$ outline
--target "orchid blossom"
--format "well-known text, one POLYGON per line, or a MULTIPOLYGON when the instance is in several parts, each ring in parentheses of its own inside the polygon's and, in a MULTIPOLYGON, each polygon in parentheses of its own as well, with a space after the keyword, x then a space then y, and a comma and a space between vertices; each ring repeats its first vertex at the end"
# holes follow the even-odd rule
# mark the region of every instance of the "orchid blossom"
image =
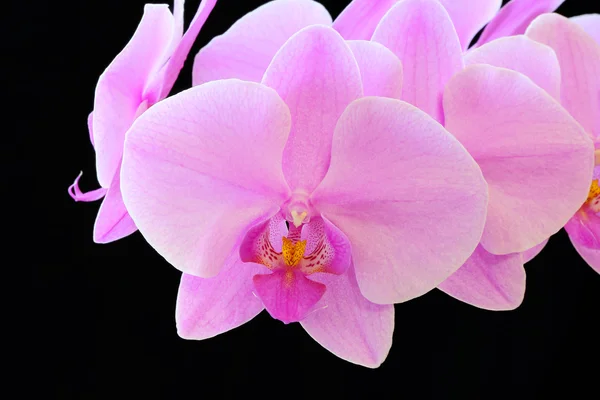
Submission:
POLYGON ((364 97, 364 87, 374 92, 400 86, 401 72, 398 60, 381 45, 362 41, 357 53, 330 27, 314 24, 295 33, 270 61, 260 83, 231 79, 208 82, 165 100, 141 115, 127 135, 121 174, 124 203, 146 240, 172 265, 184 272, 177 300, 176 318, 179 335, 192 339, 207 339, 243 324, 265 309, 284 324, 298 321, 315 340, 341 358, 373 368, 381 364, 390 349, 394 323, 393 303, 406 301, 428 292, 454 272, 474 252, 483 230, 488 192, 479 167, 458 141, 427 114, 402 101, 381 97, 364 97))
POLYGON ((87 202, 104 199, 97 216, 94 228, 94 241, 98 243, 108 243, 129 235, 137 230, 123 203, 120 187, 120 172, 124 141, 126 133, 136 119, 150 107, 163 99, 168 95, 201 28, 215 5, 216 0, 203 0, 187 32, 183 34, 183 22, 184 0, 176 0, 173 15, 167 5, 146 4, 141 21, 131 40, 100 77, 95 91, 94 110, 87 119, 91 143, 95 147, 97 176, 101 188, 84 194, 78 187, 81 173, 69 188, 69 193, 74 200, 87 202))
MULTIPOLYGON (((600 273, 600 220, 597 214, 600 210, 600 190, 597 185, 600 174, 600 106, 600 38, 599 34, 600 18, 599 14, 574 17, 570 21, 564 17, 554 14, 539 16, 526 31, 526 36, 519 36, 497 39, 469 53, 465 58, 466 63, 483 63, 517 70, 525 74, 560 102, 582 126, 595 144, 595 166, 587 197, 576 213, 564 227, 578 252, 596 271, 600 273), (538 42, 533 44, 532 39, 538 42)), ((526 262, 536 256, 546 244, 547 240, 523 253, 526 262)))
POLYGON ((495 40, 463 55, 461 43, 447 10, 436 0, 403 0, 392 7, 381 20, 373 33, 372 40, 384 45, 395 53, 403 64, 404 80, 401 98, 425 111, 446 127, 465 147, 478 163, 488 184, 490 197, 485 228, 478 248, 465 264, 438 288, 458 299, 478 307, 495 310, 513 309, 522 302, 525 290, 525 275, 523 253, 543 242, 562 227, 585 200, 588 195, 594 162, 593 145, 580 125, 560 103, 560 68, 555 54, 550 48, 522 36, 516 36, 495 40))
MULTIPOLYGON (((550 47, 555 53, 560 66, 560 72, 562 77, 560 101, 582 126, 593 141, 596 149, 595 166, 592 179, 590 179, 588 196, 580 205, 579 209, 565 226, 573 245, 585 261, 595 270, 600 273, 600 190, 598 184, 600 176, 600 39, 599 31, 600 15, 586 15, 570 19, 554 14, 539 16, 526 31, 527 37, 550 47)), ((533 256, 542 249, 539 247, 533 251, 533 256)))

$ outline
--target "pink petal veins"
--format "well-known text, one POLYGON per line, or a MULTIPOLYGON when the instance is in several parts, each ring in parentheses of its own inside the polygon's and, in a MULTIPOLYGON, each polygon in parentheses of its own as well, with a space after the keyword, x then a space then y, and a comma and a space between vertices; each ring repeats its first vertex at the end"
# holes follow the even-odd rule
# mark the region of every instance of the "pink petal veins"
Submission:
POLYGON ((220 79, 235 78, 249 81, 260 82, 268 66, 276 53, 291 36, 307 26, 316 24, 331 25, 331 17, 325 8, 317 2, 304 0, 280 0, 269 2, 242 17, 237 21, 223 34, 212 39, 195 57, 193 72, 193 85, 198 85, 206 82, 220 79))
POLYGON ((233 248, 249 227, 276 214, 284 200, 290 195, 281 167, 282 154, 290 127, 290 117, 288 109, 276 92, 260 84, 235 80, 222 80, 208 83, 183 92, 158 103, 138 118, 127 137, 121 177, 121 187, 126 206, 141 232, 149 243, 174 266, 184 272, 201 277, 211 277, 217 275, 233 248))

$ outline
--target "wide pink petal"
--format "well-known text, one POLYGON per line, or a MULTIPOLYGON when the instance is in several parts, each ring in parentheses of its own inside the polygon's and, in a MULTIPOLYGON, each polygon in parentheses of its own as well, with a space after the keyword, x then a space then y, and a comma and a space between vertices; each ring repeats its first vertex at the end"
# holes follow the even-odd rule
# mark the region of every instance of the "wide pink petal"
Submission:
POLYGON ((381 305, 370 302, 361 294, 356 279, 353 266, 345 274, 338 276, 326 274, 318 274, 314 276, 314 280, 326 285, 327 290, 315 307, 315 311, 302 320, 301 324, 310 336, 328 350, 340 358, 353 363, 372 368, 380 366, 387 356, 392 344, 392 339, 394 327, 394 305, 381 305))
POLYGON ((326 172, 330 162, 332 137, 336 122, 348 104, 363 94, 359 68, 351 50, 339 34, 331 28, 323 26, 312 26, 302 30, 289 39, 273 59, 264 76, 263 83, 275 89, 291 110, 292 124, 289 138, 284 151, 283 168, 286 179, 292 190, 302 190, 309 193, 319 184, 326 172))
POLYGON ((143 97, 144 91, 154 72, 160 67, 161 57, 169 45, 174 28, 173 17, 169 10, 167 5, 154 5, 150 4, 145 6, 143 17, 131 40, 122 51, 112 62, 102 74, 96 87, 93 117, 93 140, 96 151, 96 164, 98 179, 102 187, 109 187, 121 161, 125 134, 137 116, 139 107, 144 101, 143 97))
POLYGON ((446 115, 446 128, 457 137, 479 164, 489 187, 489 204, 486 224, 481 243, 486 250, 495 254, 506 254, 524 251, 540 243, 559 230, 587 198, 594 162, 593 145, 581 127, 558 102, 520 73, 487 65, 473 65, 456 75, 448 84, 444 98, 444 107, 446 115))
POLYGON ((487 252, 481 245, 475 251, 462 267, 437 287, 454 298, 477 307, 490 310, 511 310, 517 308, 522 302, 525 294, 526 276, 521 253, 497 256, 487 252))
POLYGON ((391 51, 379 43, 359 40, 361 41, 347 41, 360 68, 364 94, 366 96, 377 96, 401 99, 402 91, 403 72, 401 62, 391 51))
POLYGON ((540 15, 546 13, 550 13, 557 9, 565 0, 511 0, 506 4, 489 24, 485 28, 476 45, 479 46, 501 37, 523 34, 534 19, 540 15))
POLYGON ((317 2, 305 0, 280 0, 270 2, 245 15, 235 23, 223 34, 212 39, 197 55, 195 59, 193 73, 193 84, 197 85, 209 81, 228 78, 237 78, 250 81, 260 82, 274 55, 289 38, 304 27, 315 24, 331 25, 331 17, 326 9, 317 2))
POLYGON ((574 238, 575 237, 570 236, 571 241, 573 245, 577 251, 590 267, 600 274, 600 247, 592 248, 588 247, 584 245, 574 238))
POLYGON ((560 64, 562 77, 561 98, 563 105, 595 140, 600 139, 600 45, 579 26, 565 17, 556 14, 542 15, 534 21, 527 31, 527 36, 552 48, 556 53, 560 64))
POLYGON ((307 241, 304 259, 301 266, 302 270, 306 273, 312 273, 311 268, 320 267, 322 271, 338 275, 344 273, 349 267, 351 263, 351 247, 348 238, 338 228, 325 218, 320 217, 311 219, 310 223, 304 225, 301 234, 301 239, 307 241))
POLYGON ((543 249, 546 245, 548 241, 549 240, 546 240, 541 243, 521 253, 521 254, 523 258, 523 263, 526 263, 530 261, 536 257, 543 249))
POLYGON ((571 20, 580 26, 600 45, 600 14, 586 14, 581 16, 572 17, 571 20))
POLYGON ((402 62, 404 73, 403 91, 402 99, 416 106, 430 115, 439 122, 443 124, 442 94, 447 81, 456 73, 463 68, 462 51, 459 40, 448 13, 437 0, 404 0, 393 7, 385 16, 375 31, 372 40, 382 44, 394 52, 402 62))
POLYGON ((372 302, 383 304, 402 302, 421 295, 434 288, 463 264, 477 246, 484 226, 487 198, 486 184, 475 162, 453 136, 426 114, 405 102, 387 98, 367 97, 354 102, 346 109, 336 128, 330 168, 327 175, 312 197, 313 205, 349 238, 358 282, 363 295, 372 302))
POLYGON ((201 340, 215 336, 237 327, 249 321, 264 309, 262 302, 254 295, 253 276, 266 270, 264 266, 250 263, 241 263, 236 249, 229 257, 220 273, 212 278, 201 278, 186 274, 182 275, 177 299, 176 314, 177 330, 179 335, 184 338, 201 340))
POLYGON ((560 101, 561 72, 559 63, 555 53, 551 48, 521 35, 502 38, 497 39, 469 52, 465 56, 465 65, 482 64, 487 64, 499 67, 511 69, 528 76, 532 81, 545 90, 556 100, 560 101))
POLYGON ((274 91, 259 84, 234 80, 225 80, 208 83, 188 90, 158 103, 142 115, 128 133, 123 163, 121 188, 127 208, 147 241, 174 266, 184 272, 201 277, 211 277, 217 275, 238 239, 250 226, 275 214, 289 193, 281 168, 281 157, 290 127, 289 110, 274 91))
POLYGON ((333 22, 333 28, 340 33, 343 38, 347 40, 370 40, 377 26, 382 18, 398 0, 353 0, 333 22))
POLYGON ((258 296, 262 301, 265 307, 272 317, 280 320, 286 324, 302 320, 310 312, 326 290, 326 286, 305 277, 304 274, 297 270, 293 270, 287 271, 280 269, 270 274, 259 275, 255 275, 253 279, 255 289, 258 296))
POLYGON ((95 243, 109 243, 130 235, 135 232, 137 228, 127 210, 123 201, 120 185, 120 173, 117 173, 114 178, 99 209, 94 226, 93 238, 95 243))
POLYGON ((497 14, 502 4, 502 0, 439 0, 449 13, 461 43, 463 49, 467 49, 475 35, 497 14))

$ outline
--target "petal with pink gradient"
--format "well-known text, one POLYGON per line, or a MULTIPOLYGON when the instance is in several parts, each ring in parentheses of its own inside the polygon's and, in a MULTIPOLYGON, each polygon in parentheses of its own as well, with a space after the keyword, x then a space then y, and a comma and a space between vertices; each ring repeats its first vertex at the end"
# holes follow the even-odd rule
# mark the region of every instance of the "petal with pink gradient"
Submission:
POLYGON ((128 212, 123 201, 122 194, 120 188, 120 167, 106 193, 106 195, 99 209, 94 226, 93 237, 94 242, 103 244, 112 242, 128 236, 138 230, 136 226, 128 212))
POLYGON ((490 20, 492 20, 499 10, 502 4, 502 0, 439 0, 448 12, 452 20, 463 49, 466 50, 474 37, 490 20))
POLYGON ((131 40, 122 51, 111 63, 101 76, 96 87, 93 117, 93 140, 96 151, 96 164, 98 179, 102 187, 109 187, 121 161, 125 134, 137 116, 138 108, 144 102, 143 95, 146 86, 152 75, 160 66, 161 58, 168 47, 174 28, 173 17, 169 10, 167 5, 155 5, 149 4, 145 6, 143 17, 131 40))
POLYGON ((600 248, 593 248, 587 247, 580 243, 575 238, 570 236, 571 241, 573 245, 577 251, 590 267, 600 274, 600 248))
POLYGON ((182 338, 200 340, 212 337, 237 327, 249 321, 261 312, 264 308, 262 302, 254 295, 252 277, 266 269, 261 265, 240 262, 238 253, 234 251, 228 258, 221 272, 213 278, 201 278, 186 274, 182 275, 177 298, 176 315, 177 331, 182 338))
POLYGON ((554 50, 560 63, 562 78, 561 94, 562 104, 595 140, 600 139, 600 46, 577 24, 562 16, 554 14, 539 16, 528 29, 526 35, 532 39, 549 46, 554 50))
POLYGON ((193 85, 198 85, 202 83, 214 80, 230 78, 237 78, 250 81, 260 82, 268 66, 276 53, 287 40, 298 31, 310 25, 316 24, 331 25, 331 17, 326 9, 317 2, 305 0, 279 0, 267 3, 242 17, 223 34, 212 39, 195 57, 193 72, 193 85))
POLYGON ((401 62, 391 51, 379 43, 361 40, 361 41, 347 41, 359 66, 365 96, 379 96, 400 99, 402 94, 403 71, 401 62))
POLYGON ((359 67, 349 47, 338 33, 329 27, 321 26, 312 26, 302 30, 289 39, 275 56, 264 75, 263 84, 275 89, 290 109, 292 120, 292 128, 284 151, 283 170, 287 181, 292 191, 300 189, 310 194, 324 177, 330 162, 332 136, 337 121, 344 110, 353 100, 362 96, 363 92, 359 67))
POLYGON ((446 127, 466 148, 478 163, 489 186, 489 203, 486 224, 481 243, 486 250, 494 254, 506 254, 524 251, 540 243, 559 230, 577 210, 587 197, 594 164, 593 144, 577 122, 548 94, 523 75, 511 70, 485 65, 472 65, 451 80, 446 88, 444 99, 444 108, 446 115, 446 127))
POLYGON ((536 257, 543 249, 546 245, 548 241, 549 240, 546 240, 541 243, 521 253, 521 254, 523 258, 523 263, 527 263, 536 257))
POLYGON ((307 240, 304 258, 301 265, 303 272, 310 274, 317 268, 322 272, 326 272, 339 275, 345 272, 349 267, 351 263, 351 248, 348 238, 335 226, 329 221, 322 217, 312 218, 310 222, 304 225, 301 235, 301 240, 307 240))
POLYGON ((253 281, 256 293, 263 303, 265 307, 272 317, 280 320, 286 324, 302 320, 313 308, 326 291, 326 286, 305 277, 303 273, 297 270, 287 270, 279 269, 270 274, 260 274, 254 276, 253 281))
POLYGON ((479 167, 458 141, 434 120, 423 112, 405 102, 379 97, 367 97, 353 102, 340 118, 334 136, 331 166, 325 178, 312 197, 314 207, 343 232, 350 240, 358 284, 363 295, 371 301, 380 304, 388 304, 406 301, 421 295, 434 288, 463 264, 477 246, 484 226, 487 200, 487 188, 479 167))
POLYGON ((569 18, 574 22, 580 26, 600 45, 600 14, 586 14, 569 18))
MULTIPOLYGON (((158 79, 160 79, 160 89, 158 93, 158 100, 165 98, 171 90, 187 58, 192 46, 196 39, 202 27, 208 18, 218 0, 201 0, 199 7, 190 25, 181 38, 167 62, 158 75, 158 79)), ((176 2, 175 17, 178 24, 176 34, 180 35, 183 28, 183 1, 177 6, 179 2, 176 2)))
POLYGON ((168 261, 183 272, 206 278, 217 275, 236 243, 249 227, 274 215, 289 193, 281 168, 281 158, 290 127, 290 112, 275 91, 259 84, 234 80, 224 80, 205 84, 178 94, 156 104, 140 116, 127 135, 121 177, 121 187, 126 206, 145 239, 168 261))
POLYGON ((498 311, 516 309, 522 302, 524 297, 526 284, 526 276, 522 257, 520 253, 498 256, 487 252, 481 245, 475 251, 463 266, 438 286, 440 290, 461 301, 483 309, 498 311))
POLYGON ((343 275, 337 276, 326 274, 316 274, 313 279, 325 285, 327 289, 321 300, 316 304, 314 311, 306 316, 300 323, 311 337, 328 350, 340 358, 353 363, 372 368, 376 368, 385 360, 391 347, 394 327, 394 306, 374 304, 363 297, 357 284, 353 266, 343 275))
POLYGON ((442 105, 442 95, 445 85, 452 76, 463 68, 462 51, 460 43, 449 15, 442 5, 436 0, 404 0, 392 8, 384 17, 374 33, 372 40, 382 44, 391 50, 399 58, 403 65, 404 77, 402 99, 416 106, 427 113, 439 122, 443 124, 444 119, 442 105))
POLYGON ((561 74, 559 62, 553 50, 549 47, 532 40, 525 36, 519 35, 497 39, 467 53, 464 58, 466 66, 477 64, 485 64, 514 70, 527 76, 535 83, 546 91, 555 99, 560 102, 560 96, 561 74))
POLYGON ((383 17, 398 0, 380 0, 376 1, 370 0, 353 0, 333 22, 333 28, 340 33, 343 38, 347 40, 370 40, 378 24, 383 17))
POLYGON ((523 34, 534 19, 544 13, 550 13, 557 9, 565 0, 511 0, 506 4, 485 28, 475 46, 479 46, 501 37, 523 34))

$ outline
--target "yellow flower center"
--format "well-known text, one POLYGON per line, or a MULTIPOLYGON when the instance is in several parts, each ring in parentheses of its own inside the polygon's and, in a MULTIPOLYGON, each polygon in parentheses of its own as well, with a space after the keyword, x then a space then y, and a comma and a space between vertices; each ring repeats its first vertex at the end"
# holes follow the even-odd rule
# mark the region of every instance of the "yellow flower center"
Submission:
POLYGON ((283 237, 282 253, 284 262, 288 266, 293 267, 297 266, 302 259, 306 248, 307 242, 306 240, 294 242, 286 237, 283 237))

